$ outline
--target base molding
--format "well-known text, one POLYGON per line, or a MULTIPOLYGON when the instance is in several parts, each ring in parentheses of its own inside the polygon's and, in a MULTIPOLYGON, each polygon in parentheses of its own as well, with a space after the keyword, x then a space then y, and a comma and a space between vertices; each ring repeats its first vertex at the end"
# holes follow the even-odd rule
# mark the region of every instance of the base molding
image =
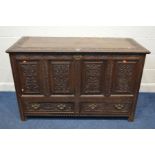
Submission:
POLYGON ((4 82, 0 82, 0 91, 15 91, 14 83, 12 82, 8 82, 10 83, 6 82, 8 83, 4 82))
POLYGON ((140 88, 140 92, 155 92, 155 83, 142 83, 140 88))

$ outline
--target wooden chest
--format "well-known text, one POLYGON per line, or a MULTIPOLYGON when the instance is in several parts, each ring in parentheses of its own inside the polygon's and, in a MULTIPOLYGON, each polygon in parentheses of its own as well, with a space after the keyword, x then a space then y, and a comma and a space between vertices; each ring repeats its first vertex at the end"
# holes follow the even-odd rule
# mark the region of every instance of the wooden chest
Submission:
POLYGON ((95 116, 127 117, 129 121, 133 121, 142 74, 144 64, 145 56, 149 51, 131 39, 127 38, 61 38, 53 37, 55 38, 45 37, 23 37, 5 52, 9 53, 10 57, 14 80, 21 118, 21 120, 25 120, 29 116, 74 116, 79 117, 84 116, 88 117, 95 116))

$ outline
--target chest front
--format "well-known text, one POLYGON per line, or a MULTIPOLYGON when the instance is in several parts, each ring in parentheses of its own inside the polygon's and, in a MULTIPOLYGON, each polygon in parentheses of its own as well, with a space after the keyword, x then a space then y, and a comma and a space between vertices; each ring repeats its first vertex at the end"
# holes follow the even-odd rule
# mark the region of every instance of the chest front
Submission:
POLYGON ((96 116, 112 116, 127 117, 131 120, 133 120, 140 84, 143 68, 145 57, 145 53, 120 53, 112 52, 108 53, 102 52, 55 52, 12 52, 10 56, 14 79, 19 106, 22 120, 23 120, 28 116, 77 116, 89 117, 96 116))

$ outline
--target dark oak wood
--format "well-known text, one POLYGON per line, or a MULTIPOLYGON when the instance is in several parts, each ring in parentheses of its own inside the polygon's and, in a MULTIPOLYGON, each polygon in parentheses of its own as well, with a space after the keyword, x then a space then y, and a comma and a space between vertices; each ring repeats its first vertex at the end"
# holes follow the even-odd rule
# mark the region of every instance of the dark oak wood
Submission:
POLYGON ((66 52, 114 52, 122 52, 141 53, 149 53, 149 51, 143 47, 131 38, 92 38, 82 37, 84 38, 76 37, 44 37, 24 37, 20 39, 20 40, 7 50, 7 52, 55 52, 61 52, 59 53, 66 52))
POLYGON ((5 52, 9 52, 16 91, 21 116, 21 120, 25 120, 29 116, 84 116, 91 117, 96 116, 100 117, 104 116, 127 117, 129 121, 133 121, 136 107, 139 90, 142 74, 145 58, 149 51, 144 48, 133 40, 132 39, 114 38, 63 38, 29 37, 24 37, 5 52))

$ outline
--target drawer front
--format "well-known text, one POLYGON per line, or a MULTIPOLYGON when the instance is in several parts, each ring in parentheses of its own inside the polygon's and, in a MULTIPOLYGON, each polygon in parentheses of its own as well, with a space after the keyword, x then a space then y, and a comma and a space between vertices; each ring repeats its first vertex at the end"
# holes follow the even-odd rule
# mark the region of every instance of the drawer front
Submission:
POLYGON ((130 109, 131 104, 129 103, 114 103, 110 104, 102 103, 81 103, 80 110, 81 113, 128 113, 130 109))
POLYGON ((45 102, 25 102, 24 104, 24 108, 26 113, 32 112, 33 113, 47 112, 56 113, 73 113, 74 111, 74 103, 61 103, 45 102))
POLYGON ((128 113, 130 110, 130 108, 132 104, 132 99, 130 98, 126 100, 124 99, 118 99, 114 100, 110 99, 109 100, 107 99, 102 102, 86 102, 80 103, 80 113, 90 113, 95 114, 100 113, 98 114, 104 113, 102 114, 110 113, 108 114, 115 113, 128 113))

